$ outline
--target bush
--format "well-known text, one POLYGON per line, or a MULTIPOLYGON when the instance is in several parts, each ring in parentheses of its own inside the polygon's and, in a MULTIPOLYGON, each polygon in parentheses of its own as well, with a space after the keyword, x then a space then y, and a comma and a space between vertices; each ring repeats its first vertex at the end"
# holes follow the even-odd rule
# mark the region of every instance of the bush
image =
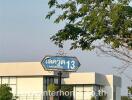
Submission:
POLYGON ((91 100, 95 100, 95 97, 91 97, 91 100))
POLYGON ((2 84, 1 86, 0 84, 0 100, 12 100, 13 96, 12 92, 11 94, 12 89, 7 85, 6 84, 2 84))
MULTIPOLYGON (((68 92, 73 91, 73 86, 67 85, 62 85, 61 87, 61 91, 65 91, 63 92, 68 91, 70 91, 68 92)), ((48 87, 48 91, 56 91, 54 92, 58 91, 58 86, 52 83, 53 84, 49 84, 48 87)), ((63 96, 62 95, 61 100, 73 100, 72 94, 71 96, 63 96)), ((56 96, 55 95, 54 100, 58 100, 58 96, 56 96)))
POLYGON ((106 100, 106 96, 99 96, 99 100, 106 100))
POLYGON ((127 96, 123 96, 122 95, 121 100, 129 100, 127 96))
POLYGON ((58 86, 52 83, 48 85, 48 91, 52 91, 56 92, 58 90, 58 86))

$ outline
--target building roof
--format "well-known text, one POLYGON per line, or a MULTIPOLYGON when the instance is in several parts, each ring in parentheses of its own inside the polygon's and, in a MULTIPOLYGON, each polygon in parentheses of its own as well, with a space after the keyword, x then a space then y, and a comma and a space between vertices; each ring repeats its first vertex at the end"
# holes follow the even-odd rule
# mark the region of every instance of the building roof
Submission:
POLYGON ((51 76, 49 75, 54 75, 54 72, 52 71, 45 71, 40 62, 17 62, 13 63, 0 63, 0 76, 41 76, 45 75, 46 77, 46 75, 51 76))

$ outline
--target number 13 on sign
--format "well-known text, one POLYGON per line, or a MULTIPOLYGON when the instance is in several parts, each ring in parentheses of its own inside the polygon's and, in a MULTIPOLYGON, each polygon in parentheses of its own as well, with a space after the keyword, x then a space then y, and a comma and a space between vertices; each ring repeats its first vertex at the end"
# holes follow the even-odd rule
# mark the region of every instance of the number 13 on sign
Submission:
POLYGON ((75 66, 75 61, 67 61, 67 65, 68 69, 73 69, 77 66, 75 66))

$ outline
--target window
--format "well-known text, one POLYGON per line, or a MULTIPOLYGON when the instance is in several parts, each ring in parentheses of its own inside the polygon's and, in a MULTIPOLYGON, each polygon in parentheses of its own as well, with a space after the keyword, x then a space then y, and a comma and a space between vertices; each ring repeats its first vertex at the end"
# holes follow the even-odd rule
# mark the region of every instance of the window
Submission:
MULTIPOLYGON (((52 77, 43 77, 43 90, 46 91, 47 91, 48 87, 48 86, 50 83, 54 83, 54 78, 52 77)), ((43 100, 49 100, 49 97, 47 96, 42 97, 45 99, 43 100)))
POLYGON ((51 77, 50 77, 49 81, 50 79, 49 83, 54 83, 54 79, 55 78, 51 77))
POLYGON ((16 85, 9 85, 12 90, 12 93, 15 94, 16 94, 16 85))
POLYGON ((0 76, 0 84, 2 84, 2 78, 0 76))
POLYGON ((16 84, 16 77, 10 77, 10 79, 8 80, 10 80, 9 84, 16 84))
POLYGON ((16 77, 0 77, 0 84, 8 84, 10 88, 11 86, 12 90, 12 93, 15 94, 16 94, 16 88, 17 86, 16 87, 17 83, 16 79, 17 81, 16 77))
POLYGON ((7 77, 2 77, 2 84, 9 84, 9 78, 7 77))

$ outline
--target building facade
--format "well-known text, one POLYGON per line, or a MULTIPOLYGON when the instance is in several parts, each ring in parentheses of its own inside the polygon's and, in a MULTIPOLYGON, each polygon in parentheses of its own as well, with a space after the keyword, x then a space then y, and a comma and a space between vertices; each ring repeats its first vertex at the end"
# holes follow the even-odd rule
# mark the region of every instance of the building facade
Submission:
POLYGON ((69 74, 69 78, 64 78, 64 84, 71 85, 75 86, 74 87, 74 96, 73 94, 74 100, 91 100, 91 97, 94 96, 95 96, 96 100, 100 99, 97 97, 101 96, 105 96, 105 100, 121 100, 121 78, 113 75, 104 75, 93 72, 89 72, 91 73, 73 73, 69 74))
MULTIPOLYGON (((19 100, 49 100, 49 96, 45 96, 44 93, 44 91, 48 91, 48 85, 51 83, 57 83, 57 76, 56 72, 50 71, 45 71, 40 62, 20 62, 22 63, 16 62, 18 63, 0 63, 0 84, 8 84, 12 89, 12 93, 19 98, 16 99, 19 100)), ((106 100, 121 100, 121 78, 113 75, 104 75, 93 72, 89 72, 91 73, 71 73, 64 75, 66 74, 63 75, 62 84, 67 85, 72 85, 73 87, 73 100, 91 100, 92 97, 95 97, 96 99, 97 100, 99 99, 99 91, 103 92, 104 94, 102 95, 106 96, 106 100)))

